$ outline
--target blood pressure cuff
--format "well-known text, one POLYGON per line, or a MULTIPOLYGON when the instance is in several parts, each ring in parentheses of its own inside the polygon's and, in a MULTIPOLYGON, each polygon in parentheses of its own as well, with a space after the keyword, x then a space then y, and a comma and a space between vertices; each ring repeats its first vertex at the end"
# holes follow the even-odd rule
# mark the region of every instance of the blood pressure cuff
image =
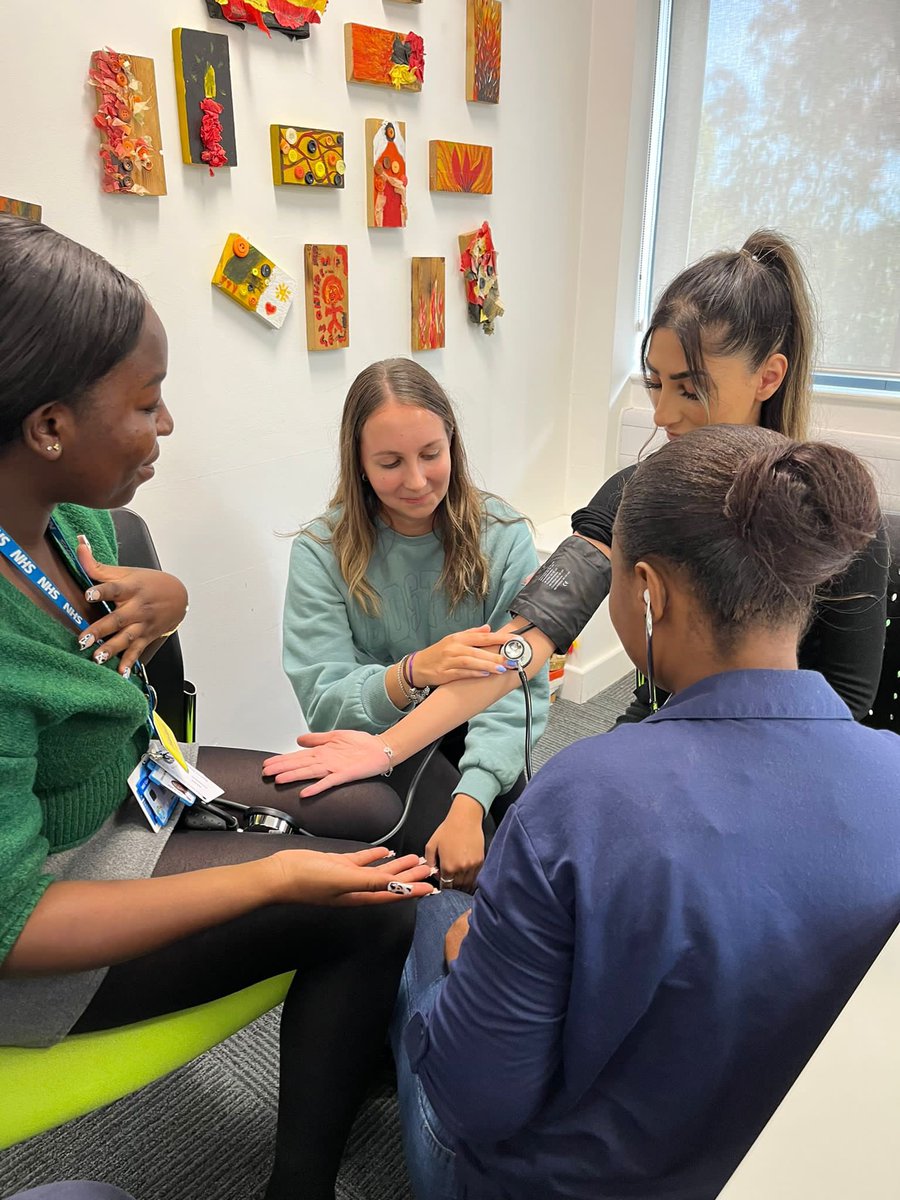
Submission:
POLYGON ((565 653, 610 592, 611 564, 607 556, 583 537, 571 536, 564 541, 535 573, 514 599, 509 607, 512 614, 526 619, 552 640, 557 651, 565 653))

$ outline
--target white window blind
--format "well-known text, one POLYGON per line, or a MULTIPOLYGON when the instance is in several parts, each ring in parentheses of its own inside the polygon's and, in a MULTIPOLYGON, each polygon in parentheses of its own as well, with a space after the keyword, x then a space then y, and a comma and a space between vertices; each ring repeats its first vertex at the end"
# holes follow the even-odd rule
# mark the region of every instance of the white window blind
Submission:
POLYGON ((818 371, 889 378, 900 376, 900 1, 888 0, 673 0, 651 283, 653 296, 687 263, 714 249, 738 245, 758 226, 775 226, 797 241, 818 299, 822 334, 818 371))

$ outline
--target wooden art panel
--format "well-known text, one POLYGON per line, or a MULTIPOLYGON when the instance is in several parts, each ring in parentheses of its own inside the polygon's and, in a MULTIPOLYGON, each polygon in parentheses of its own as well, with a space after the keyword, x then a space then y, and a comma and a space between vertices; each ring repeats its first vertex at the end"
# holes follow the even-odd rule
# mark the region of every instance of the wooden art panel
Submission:
POLYGON ((432 139, 429 143, 429 188, 433 191, 491 194, 493 189, 493 164, 492 147, 432 139))
POLYGON ((412 257, 411 318, 411 342, 413 351, 419 351, 443 348, 445 344, 445 259, 441 257, 412 257))
POLYGON ((104 192, 156 196, 165 195, 167 190, 160 129, 154 64, 152 59, 113 51, 108 49, 93 51, 88 78, 98 92, 98 108, 93 121, 100 130, 101 144, 99 154, 102 164, 102 188, 104 192))
POLYGON ((466 97, 468 101, 491 103, 498 103, 500 95, 502 6, 500 0, 467 0, 466 75, 466 97))
POLYGON ((421 90, 424 76, 424 43, 420 36, 412 32, 406 34, 348 22, 344 27, 345 39, 346 77, 348 82, 366 83, 417 92, 421 90))
POLYGON ((366 120, 366 177, 368 226, 372 228, 405 227, 407 222, 406 123, 375 118, 366 120))
POLYGON ((460 270, 464 278, 469 321, 479 326, 486 335, 494 334, 494 321, 505 313, 500 299, 497 269, 497 253, 489 224, 485 221, 479 229, 459 236, 460 270))
POLYGON ((349 302, 347 245, 308 244, 304 246, 307 346, 310 351, 318 351, 349 347, 349 302))
POLYGON ((207 165, 210 169, 237 165, 233 103, 228 35, 176 27, 172 32, 176 82, 176 89, 183 160, 186 164, 207 165))
POLYGON ((42 209, 41 205, 6 197, 0 196, 0 212, 22 217, 38 222, 42 220, 42 209))
POLYGON ((345 184, 344 133, 337 131, 305 128, 301 125, 294 126, 270 125, 273 178, 275 185, 297 185, 311 187, 343 188, 345 184))
POLYGON ((212 278, 212 284, 244 308, 275 328, 281 328, 297 289, 296 281, 239 233, 230 233, 212 278))

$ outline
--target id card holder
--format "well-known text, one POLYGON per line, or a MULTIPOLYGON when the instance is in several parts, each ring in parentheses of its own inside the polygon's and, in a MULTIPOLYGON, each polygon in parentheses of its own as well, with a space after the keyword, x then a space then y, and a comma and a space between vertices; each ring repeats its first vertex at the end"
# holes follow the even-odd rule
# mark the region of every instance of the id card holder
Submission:
POLYGON ((128 785, 155 833, 166 826, 180 801, 180 797, 165 787, 161 786, 152 778, 150 764, 145 755, 128 777, 128 785))

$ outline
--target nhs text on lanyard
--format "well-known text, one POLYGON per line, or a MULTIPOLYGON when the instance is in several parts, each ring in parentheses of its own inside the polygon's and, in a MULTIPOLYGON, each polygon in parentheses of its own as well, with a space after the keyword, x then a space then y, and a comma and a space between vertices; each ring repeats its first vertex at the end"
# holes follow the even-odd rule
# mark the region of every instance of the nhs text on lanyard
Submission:
POLYGON ((0 527, 0 553, 29 580, 32 585, 46 595, 54 605, 79 631, 87 627, 88 622, 53 582, 40 569, 2 527, 0 527))

